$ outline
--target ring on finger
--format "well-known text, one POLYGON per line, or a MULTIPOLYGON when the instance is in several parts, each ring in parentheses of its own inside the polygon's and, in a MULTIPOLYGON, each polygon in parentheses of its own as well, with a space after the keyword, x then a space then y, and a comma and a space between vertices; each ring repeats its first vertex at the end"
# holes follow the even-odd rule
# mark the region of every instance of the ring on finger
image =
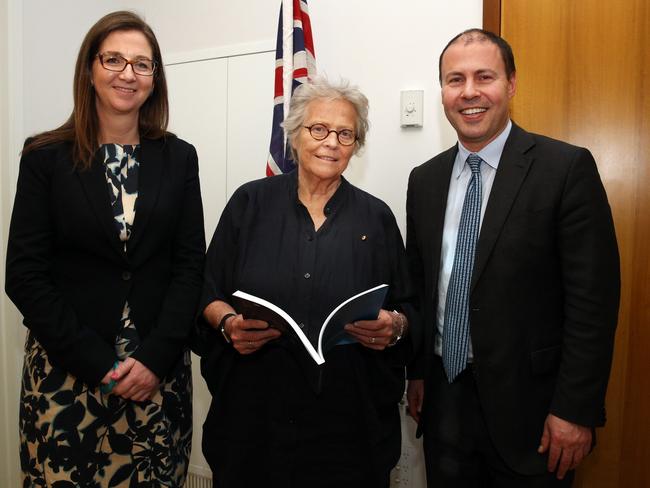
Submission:
POLYGON ((253 346, 253 341, 248 340, 250 341, 248 341, 248 346, 253 346))
POLYGON ((370 339, 370 343, 373 344, 375 344, 376 340, 376 338, 375 337, 371 337, 370 339))

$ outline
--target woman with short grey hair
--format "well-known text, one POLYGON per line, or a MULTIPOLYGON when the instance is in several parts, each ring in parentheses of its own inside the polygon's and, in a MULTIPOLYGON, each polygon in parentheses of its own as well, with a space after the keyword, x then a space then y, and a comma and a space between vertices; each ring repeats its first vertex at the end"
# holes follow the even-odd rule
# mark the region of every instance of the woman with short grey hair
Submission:
POLYGON ((413 300, 402 239, 392 212, 385 203, 352 185, 342 176, 353 154, 363 147, 368 126, 368 102, 363 93, 345 82, 333 84, 322 78, 297 88, 293 97, 290 113, 284 124, 297 166, 294 172, 246 183, 235 192, 222 214, 207 255, 204 290, 201 304, 202 372, 214 397, 204 428, 203 450, 214 474, 215 485, 226 488, 256 486, 283 487, 389 487, 389 472, 400 456, 400 424, 398 407, 404 388, 404 367, 412 352, 413 300), (375 320, 357 320, 345 325, 345 338, 325 353, 325 363, 318 366, 290 332, 281 333, 277 323, 243 317, 231 295, 238 289, 272 302, 292 316, 312 343, 331 310, 348 298, 381 284, 389 284, 387 297, 375 320))

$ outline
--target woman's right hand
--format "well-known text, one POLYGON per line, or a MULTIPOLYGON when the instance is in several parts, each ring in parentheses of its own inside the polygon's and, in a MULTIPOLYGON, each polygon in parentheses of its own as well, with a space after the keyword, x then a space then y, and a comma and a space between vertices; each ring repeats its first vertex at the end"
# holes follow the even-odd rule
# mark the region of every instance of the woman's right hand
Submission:
POLYGON ((230 337, 233 347, 241 354, 250 354, 255 352, 261 348, 268 342, 277 338, 281 335, 280 331, 274 328, 270 328, 267 322, 259 320, 246 319, 240 314, 226 320, 224 327, 226 334, 230 337))

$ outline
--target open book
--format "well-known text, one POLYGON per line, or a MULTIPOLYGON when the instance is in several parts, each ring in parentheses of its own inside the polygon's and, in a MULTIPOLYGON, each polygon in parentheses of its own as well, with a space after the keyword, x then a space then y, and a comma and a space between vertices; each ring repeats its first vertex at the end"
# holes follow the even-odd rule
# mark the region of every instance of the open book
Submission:
POLYGON ((238 290, 233 295, 233 305, 236 311, 242 314, 245 319, 256 319, 268 322, 270 327, 276 328, 285 333, 293 333, 304 346, 307 351, 318 365, 325 363, 324 353, 336 345, 354 341, 343 329, 346 324, 359 320, 372 320, 376 319, 382 306, 388 290, 388 285, 383 284, 362 292, 347 299, 336 307, 325 320, 321 327, 317 344, 312 344, 299 325, 283 310, 271 302, 238 290))

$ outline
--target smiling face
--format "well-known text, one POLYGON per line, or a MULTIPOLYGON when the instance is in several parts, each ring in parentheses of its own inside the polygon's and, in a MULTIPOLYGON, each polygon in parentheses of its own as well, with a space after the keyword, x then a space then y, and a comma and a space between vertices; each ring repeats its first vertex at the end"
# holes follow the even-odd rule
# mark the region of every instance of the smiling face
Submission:
MULTIPOLYGON (((319 141, 315 140, 307 129, 301 127, 293 142, 293 146, 298 156, 300 175, 309 179, 324 180, 337 180, 345 170, 355 149, 355 144, 344 146, 339 143, 336 134, 332 132, 324 139, 319 141)), ((345 129, 355 130, 357 116, 355 108, 350 102, 338 99, 334 100, 317 99, 307 104, 303 126, 309 127, 315 124, 322 124, 329 129, 339 131, 345 129)))
POLYGON ((498 136, 506 126, 509 116, 509 102, 515 93, 515 73, 508 79, 499 49, 494 43, 487 41, 474 41, 467 43, 462 37, 451 45, 444 54, 441 65, 442 101, 447 118, 456 131, 460 142, 470 151, 477 152, 498 136))
MULTIPOLYGON (((102 67, 99 58, 95 58, 92 67, 92 79, 95 91, 97 111, 100 119, 109 116, 130 114, 136 116, 150 94, 153 86, 154 76, 135 75, 131 65, 127 65, 123 72, 110 71, 102 67)), ((129 60, 135 60, 141 58, 153 59, 152 49, 146 37, 141 32, 133 30, 117 31, 110 33, 100 46, 99 53, 117 53, 129 60)))

